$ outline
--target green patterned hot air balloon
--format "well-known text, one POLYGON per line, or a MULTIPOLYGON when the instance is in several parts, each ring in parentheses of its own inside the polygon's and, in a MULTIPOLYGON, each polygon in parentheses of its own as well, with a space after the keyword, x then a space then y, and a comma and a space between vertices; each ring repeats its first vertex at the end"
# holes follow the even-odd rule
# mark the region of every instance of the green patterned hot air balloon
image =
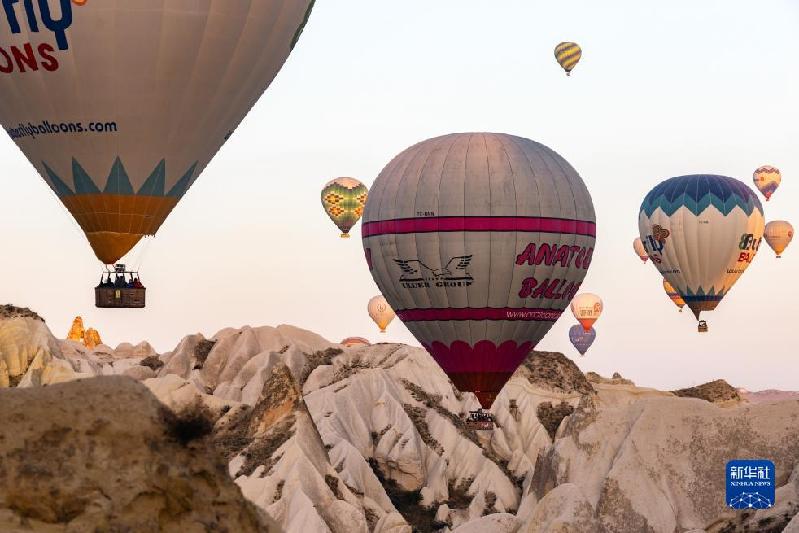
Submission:
POLYGON ((368 194, 368 189, 364 184, 354 178, 342 177, 333 180, 326 184, 321 193, 321 199, 323 207, 330 218, 341 231, 341 238, 349 238, 349 231, 361 218, 368 194))

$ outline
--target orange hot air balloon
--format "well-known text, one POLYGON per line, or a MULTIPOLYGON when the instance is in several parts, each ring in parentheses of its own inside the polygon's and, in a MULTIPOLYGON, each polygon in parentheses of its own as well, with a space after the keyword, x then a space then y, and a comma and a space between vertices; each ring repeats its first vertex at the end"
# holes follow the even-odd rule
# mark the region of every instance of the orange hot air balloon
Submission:
POLYGON ((0 14, 0 123, 82 228, 98 260, 113 265, 145 236, 153 235, 275 77, 294 46, 308 18, 314 0, 266 0, 250 1, 208 0, 54 1, 24 2, 4 2, 0 14))
POLYGON ((769 246, 774 250, 777 258, 781 258, 782 254, 791 242, 794 231, 792 225, 786 221, 779 220, 773 221, 766 224, 764 233, 764 237, 769 246))
POLYGON ((603 303, 600 297, 591 293, 583 293, 575 296, 571 303, 571 308, 572 312, 585 331, 590 331, 593 325, 599 318, 603 310, 603 303))

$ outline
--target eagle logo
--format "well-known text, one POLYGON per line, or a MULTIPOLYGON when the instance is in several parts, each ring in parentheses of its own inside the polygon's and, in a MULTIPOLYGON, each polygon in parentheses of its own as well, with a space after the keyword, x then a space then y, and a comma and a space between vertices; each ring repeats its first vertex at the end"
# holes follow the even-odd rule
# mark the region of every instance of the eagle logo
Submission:
POLYGON ((654 225, 652 229, 652 234, 655 240, 662 243, 670 236, 670 231, 661 227, 660 225, 654 225))
POLYGON ((448 281, 466 281, 470 282, 474 279, 466 270, 471 262, 473 255, 451 257, 446 265, 440 268, 433 268, 418 259, 394 259, 402 272, 400 282, 448 281))

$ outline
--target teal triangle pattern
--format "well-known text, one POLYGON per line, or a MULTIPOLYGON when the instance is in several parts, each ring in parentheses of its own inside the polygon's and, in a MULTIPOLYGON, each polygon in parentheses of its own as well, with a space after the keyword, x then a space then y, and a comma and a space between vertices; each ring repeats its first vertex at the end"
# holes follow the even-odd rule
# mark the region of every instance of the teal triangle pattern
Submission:
POLYGON ((133 189, 126 171, 119 157, 117 157, 114 162, 107 180, 106 186, 103 192, 109 194, 134 195, 133 189))
POLYGON ((173 197, 179 198, 183 196, 191 184, 194 173, 198 163, 196 161, 180 179, 170 190, 167 195, 173 197))
POLYGON ((53 189, 59 197, 73 195, 74 193, 61 179, 43 160, 42 162, 44 166, 52 187, 53 189))
POLYGON ((104 190, 101 192, 90 175, 86 171, 76 158, 72 158, 72 178, 71 182, 74 186, 74 190, 52 169, 48 166, 46 162, 42 161, 46 175, 46 180, 55 193, 60 197, 78 194, 84 195, 99 194, 141 195, 162 197, 167 196, 179 198, 183 196, 196 178, 195 173, 199 162, 195 161, 191 166, 169 191, 165 193, 167 177, 166 172, 166 162, 163 158, 156 166, 139 191, 135 194, 126 170, 120 158, 116 156, 109 174, 104 190))
POLYGON ((158 164, 141 188, 139 190, 137 194, 139 195, 156 196, 164 196, 165 182, 165 161, 163 158, 158 164))
POLYGON ((100 192, 98 188, 77 160, 73 158, 72 161, 72 166, 73 180, 76 194, 99 194, 100 192))

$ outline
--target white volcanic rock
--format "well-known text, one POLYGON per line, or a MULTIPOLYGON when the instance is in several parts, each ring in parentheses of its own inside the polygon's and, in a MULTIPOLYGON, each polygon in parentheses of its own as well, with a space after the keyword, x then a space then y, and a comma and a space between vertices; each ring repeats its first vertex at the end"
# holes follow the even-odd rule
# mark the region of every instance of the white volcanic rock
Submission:
POLYGON ((56 341, 46 324, 29 311, 15 308, 8 306, 2 306, 0 311, 0 359, 4 364, 0 374, 5 375, 10 384, 16 384, 27 372, 31 363, 38 357, 40 366, 47 363, 54 356, 61 357, 60 350, 56 341))
POLYGON ((452 533, 515 533, 519 531, 520 525, 518 521, 512 514, 502 513, 497 513, 478 518, 453 530, 452 533))
POLYGON ((370 532, 367 516, 371 514, 376 521, 388 514, 371 500, 352 491, 340 477, 330 461, 327 452, 301 398, 300 389, 287 366, 280 364, 273 367, 265 384, 263 397, 255 406, 246 408, 218 423, 217 442, 230 458, 230 472, 247 497, 269 513, 289 532, 318 531, 349 532, 370 532))
POLYGON ((799 402, 785 402, 776 406, 748 406, 724 409, 702 400, 675 398, 648 398, 632 404, 605 408, 601 406, 581 408, 570 417, 537 475, 536 489, 541 495, 554 485, 569 483, 577 485, 598 514, 606 531, 667 531, 702 528, 713 521, 734 515, 723 503, 725 463, 730 459, 744 457, 769 457, 778 467, 778 484, 783 485, 799 459, 799 426, 794 422, 799 415, 799 402))
POLYGON ((534 508, 533 512, 525 519, 527 526, 523 531, 527 533, 572 533, 596 531, 601 531, 600 526, 594 515, 595 510, 577 485, 570 483, 565 483, 558 486, 545 495, 534 508))
POLYGON ((136 345, 135 346, 129 343, 122 343, 118 345, 114 351, 114 353, 117 357, 132 358, 137 358, 139 359, 152 356, 156 356, 158 355, 153 348, 148 342, 144 341, 136 345))
POLYGON ((404 491, 421 491, 421 505, 434 508, 449 500, 451 488, 457 487, 468 494, 469 500, 465 508, 451 511, 453 522, 482 516, 489 492, 496 511, 515 510, 519 504, 519 488, 495 458, 481 448, 479 437, 463 428, 462 415, 477 406, 475 396, 456 393, 448 379, 424 350, 400 345, 381 344, 370 347, 346 350, 312 372, 304 386, 305 400, 325 444, 332 449, 331 455, 345 457, 348 465, 360 472, 365 471, 371 461, 380 473, 404 491))

